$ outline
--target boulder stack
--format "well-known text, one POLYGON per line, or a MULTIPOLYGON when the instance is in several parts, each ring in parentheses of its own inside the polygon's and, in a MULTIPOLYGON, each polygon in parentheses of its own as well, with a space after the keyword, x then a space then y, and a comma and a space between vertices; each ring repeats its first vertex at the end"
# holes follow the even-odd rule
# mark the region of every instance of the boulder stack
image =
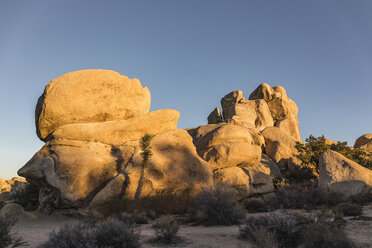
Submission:
POLYGON ((174 194, 194 194, 204 186, 213 187, 212 170, 208 163, 201 159, 197 154, 191 138, 185 130, 176 129, 180 112, 173 110, 160 110, 149 113, 150 103, 150 91, 141 85, 139 79, 130 79, 110 70, 84 70, 68 73, 51 81, 47 86, 36 107, 36 128, 38 137, 46 142, 43 148, 24 166, 18 171, 19 175, 40 187, 40 209, 48 212, 54 208, 85 208, 98 215, 111 213, 121 205, 116 203, 125 197, 132 201, 138 184, 142 159, 140 155, 139 139, 147 133, 153 136, 151 144, 153 152, 146 173, 141 197, 152 197, 164 191, 174 194))

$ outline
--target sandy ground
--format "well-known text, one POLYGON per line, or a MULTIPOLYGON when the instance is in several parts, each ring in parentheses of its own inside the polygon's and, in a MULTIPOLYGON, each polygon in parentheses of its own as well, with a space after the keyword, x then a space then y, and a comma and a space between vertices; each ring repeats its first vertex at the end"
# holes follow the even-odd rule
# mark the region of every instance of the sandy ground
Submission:
MULTIPOLYGON (((214 226, 210 227, 200 226, 180 225, 179 236, 181 241, 173 245, 169 245, 166 247, 210 248, 224 248, 228 247, 235 248, 244 248, 253 247, 246 241, 239 239, 239 226, 214 226)), ((23 237, 28 243, 28 247, 37 247, 43 243, 48 238, 48 234, 53 230, 57 230, 62 226, 67 223, 73 224, 78 222, 76 218, 68 217, 60 213, 55 213, 49 216, 38 213, 33 213, 34 217, 30 216, 24 216, 20 217, 18 222, 15 227, 19 235, 23 237)), ((364 207, 362 217, 345 217, 347 223, 345 229, 349 238, 351 238, 358 247, 365 248, 372 247, 372 204, 364 207)), ((148 248, 153 247, 164 247, 164 245, 158 244, 150 241, 154 238, 154 233, 150 224, 140 225, 142 247, 148 248)))

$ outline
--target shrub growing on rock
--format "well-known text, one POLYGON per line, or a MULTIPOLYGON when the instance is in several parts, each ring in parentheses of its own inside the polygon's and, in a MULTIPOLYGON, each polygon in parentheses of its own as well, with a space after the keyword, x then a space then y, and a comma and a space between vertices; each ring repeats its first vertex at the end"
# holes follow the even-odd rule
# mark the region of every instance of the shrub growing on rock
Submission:
POLYGON ((214 189, 205 189, 195 196, 194 201, 194 206, 190 211, 191 219, 196 222, 200 224, 211 225, 231 225, 237 223, 241 219, 245 217, 245 211, 242 206, 238 201, 238 192, 234 189, 226 186, 222 184, 218 184, 214 189))
POLYGON ((68 224, 64 226, 57 232, 53 231, 49 236, 48 241, 41 247, 46 248, 68 248, 72 247, 77 248, 104 248, 108 247, 123 248, 133 248, 140 247, 139 242, 139 235, 130 224, 114 219, 110 219, 101 221, 94 224, 90 223, 80 223, 73 225, 68 224))
POLYGON ((16 219, 13 218, 3 217, 0 216, 0 248, 15 247, 26 246, 27 244, 21 237, 17 237, 12 231, 13 228, 16 223, 16 219))
POLYGON ((175 240, 177 233, 179 229, 179 226, 176 219, 172 216, 168 215, 164 215, 159 218, 153 223, 152 227, 155 231, 155 236, 156 234, 157 239, 165 243, 171 243, 175 240))

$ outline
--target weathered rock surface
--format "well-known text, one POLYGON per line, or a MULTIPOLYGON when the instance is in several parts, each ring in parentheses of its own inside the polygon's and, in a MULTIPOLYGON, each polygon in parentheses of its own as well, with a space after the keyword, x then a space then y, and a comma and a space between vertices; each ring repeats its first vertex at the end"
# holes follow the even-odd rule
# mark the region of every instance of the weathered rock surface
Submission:
POLYGON ((101 122, 115 120, 124 120, 149 112, 151 99, 149 90, 145 87, 143 87, 138 79, 130 79, 116 72, 108 70, 82 70, 65 74, 53 80, 47 85, 43 94, 39 99, 36 109, 35 114, 37 134, 42 141, 52 132, 59 127, 67 124, 101 122))
POLYGON ((299 153, 295 147, 297 141, 277 127, 268 127, 261 132, 265 140, 266 144, 265 154, 270 158, 278 165, 281 170, 285 170, 289 168, 288 167, 289 159, 299 153))
POLYGON ((195 145, 199 155, 211 165, 213 169, 217 169, 240 165, 255 165, 259 163, 261 156, 261 147, 263 144, 263 138, 259 133, 257 129, 251 128, 246 128, 242 126, 226 123, 222 123, 220 124, 204 125, 197 128, 188 130, 193 139, 195 145))
POLYGON ((21 205, 20 205, 16 203, 8 203, 0 209, 0 217, 15 217, 24 214, 24 210, 21 205))
POLYGON ((120 210, 120 206, 122 198, 125 193, 125 186, 124 188, 125 177, 123 174, 119 174, 110 181, 92 200, 89 204, 87 211, 95 216, 102 217, 107 216, 120 210))
POLYGON ((319 178, 319 183, 318 183, 320 187, 327 187, 346 196, 356 196, 367 191, 367 190, 371 190, 372 184, 372 171, 362 166, 334 151, 326 150, 319 158, 319 167, 320 171, 319 178))
POLYGON ((298 108, 295 102, 288 97, 286 91, 283 87, 279 86, 270 87, 268 84, 262 83, 250 95, 247 101, 243 96, 242 91, 234 91, 228 94, 221 99, 221 104, 223 111, 223 117, 225 122, 237 122, 246 127, 255 127, 260 131, 268 127, 275 126, 287 133, 297 141, 301 141, 297 116, 298 112, 298 108))
MULTIPOLYGON (((111 204, 116 204, 119 193, 127 195, 129 199, 133 199, 137 188, 142 160, 138 140, 125 142, 122 146, 113 146, 101 143, 75 140, 53 139, 46 144, 18 173, 39 186, 41 190, 40 194, 41 208, 49 209, 51 207, 86 207, 89 203, 89 209, 97 216, 99 212, 106 213, 111 204), (124 182, 128 187, 123 188, 124 182), (124 179, 123 175, 129 176, 124 179)), ((191 138, 185 130, 175 129, 154 136, 151 145, 154 154, 150 159, 141 196, 152 196, 161 191, 170 191, 176 194, 184 192, 195 193, 203 186, 213 186, 213 176, 211 167, 203 160, 197 154, 191 138)))
POLYGON ((95 141, 106 144, 118 146, 129 140, 138 140, 147 133, 152 135, 156 135, 169 130, 176 129, 179 117, 179 112, 171 109, 166 109, 164 110, 159 110, 138 116, 125 120, 118 120, 103 122, 69 124, 58 128, 51 134, 50 138, 61 139, 59 138, 94 142, 95 141))
POLYGON ((361 149, 367 152, 368 152, 372 153, 372 133, 367 134, 363 135, 356 140, 354 146, 354 148, 361 149))
POLYGON ((115 155, 116 150, 111 146, 97 142, 91 142, 75 140, 69 140, 60 139, 48 141, 40 151, 36 153, 30 161, 18 171, 18 175, 25 177, 33 183, 39 186, 41 190, 39 198, 42 204, 51 204, 55 206, 81 206, 90 195, 95 193, 109 180, 118 174, 117 169, 118 165, 117 162, 118 158, 115 155))
POLYGON ((208 124, 217 124, 223 122, 223 119, 219 108, 217 106, 209 115, 207 118, 208 122, 208 124))
POLYGON ((270 169, 266 167, 259 165, 254 166, 238 167, 237 166, 233 167, 224 168, 215 172, 215 181, 229 185, 238 190, 238 191, 242 199, 252 195, 261 194, 265 194, 273 192, 274 190, 273 184, 270 175, 270 169))
MULTIPOLYGON (((210 165, 199 157, 192 142, 192 139, 186 130, 176 129, 155 136, 151 142, 153 154, 149 162, 145 177, 146 179, 140 196, 147 197, 155 196, 160 191, 172 192, 175 194, 181 194, 186 192, 194 194, 200 190, 204 186, 209 187, 213 187, 213 174, 210 165)), ((140 155, 140 151, 137 147, 136 150, 127 166, 125 170, 129 177, 130 183, 126 191, 126 195, 133 200, 140 174, 140 165, 142 162, 142 158, 140 155)))
POLYGON ((237 103, 229 105, 225 103, 225 108, 223 105, 224 120, 227 122, 235 116, 239 117, 241 121, 248 123, 252 127, 254 127, 260 130, 264 129, 264 128, 269 126, 273 126, 274 124, 269 108, 265 100, 244 100, 244 98, 237 103))
POLYGON ((266 154, 262 154, 262 156, 259 164, 267 168, 269 168, 270 172, 269 174, 274 177, 281 178, 282 176, 282 175, 279 168, 276 163, 271 160, 266 154))
POLYGON ((286 91, 283 87, 279 86, 275 86, 272 88, 267 84, 263 84, 259 85, 257 89, 250 95, 249 99, 252 100, 264 99, 268 104, 272 117, 275 122, 275 126, 286 132, 290 135, 297 141, 301 141, 299 130, 299 126, 297 116, 298 112, 298 108, 295 102, 288 97, 286 91))
POLYGON ((14 177, 9 180, 5 180, 1 178, 0 179, 0 194, 4 192, 18 191, 25 187, 26 183, 26 179, 18 177, 14 177))

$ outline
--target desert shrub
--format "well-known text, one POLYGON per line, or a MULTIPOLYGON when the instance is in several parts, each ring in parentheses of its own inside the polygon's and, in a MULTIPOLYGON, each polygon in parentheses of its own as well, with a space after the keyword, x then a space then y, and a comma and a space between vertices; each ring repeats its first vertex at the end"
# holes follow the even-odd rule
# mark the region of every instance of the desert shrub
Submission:
POLYGON ((276 233, 272 231, 268 230, 268 228, 267 227, 259 226, 247 225, 240 229, 241 235, 241 237, 248 240, 253 243, 256 247, 261 248, 275 248, 279 247, 278 243, 277 242, 276 233))
POLYGON ((148 218, 146 213, 144 212, 133 211, 132 213, 121 213, 121 220, 128 223, 137 224, 146 224, 149 222, 149 218, 148 218))
POLYGON ((137 207, 138 211, 147 211, 151 210, 158 216, 171 213, 174 214, 182 214, 186 212, 192 205, 192 197, 190 197, 190 192, 177 193, 167 190, 160 190, 162 191, 157 191, 155 195, 151 196, 144 196, 139 199, 137 207))
POLYGON ((36 185, 29 183, 27 183, 25 187, 22 189, 11 194, 12 199, 17 203, 21 205, 25 210, 29 211, 33 211, 37 209, 39 205, 39 189, 36 185))
POLYGON ((155 231, 155 232, 157 239, 162 241, 166 243, 171 243, 175 240, 177 233, 179 229, 179 226, 176 219, 172 216, 168 215, 164 215, 159 218, 153 223, 152 227, 155 231))
POLYGON ((238 192, 234 189, 221 184, 219 184, 213 189, 204 189, 195 196, 194 201, 194 206, 190 210, 190 215, 192 220, 200 224, 211 225, 231 225, 237 223, 241 219, 245 217, 245 211, 242 206, 238 201, 238 192))
POLYGON ((251 198, 249 199, 245 199, 244 202, 245 209, 250 213, 263 212, 267 212, 268 210, 268 206, 263 199, 257 198, 251 198))
POLYGON ((319 137, 317 138, 311 135, 305 139, 306 143, 297 142, 296 148, 300 154, 296 156, 302 161, 303 166, 313 167, 317 169, 316 170, 319 174, 319 156, 325 151, 330 149, 339 153, 361 165, 367 168, 372 169, 372 154, 358 149, 353 149, 347 146, 347 142, 338 142, 335 144, 326 144, 326 140, 324 136, 319 137))
POLYGON ((102 248, 104 247, 127 248, 132 248, 139 247, 139 235, 131 225, 127 223, 120 221, 116 219, 109 219, 109 220, 98 222, 94 231, 95 241, 96 247, 102 248))
POLYGON ((240 235, 241 237, 250 241, 259 247, 285 247, 287 248, 296 247, 299 245, 301 234, 301 226, 299 226, 297 222, 292 219, 276 216, 278 215, 272 215, 268 216, 263 216, 256 218, 252 217, 247 220, 244 225, 240 227, 240 235), (265 240, 265 234, 267 234, 269 238, 268 240, 265 240))
POLYGON ((109 219, 104 221, 100 221, 96 223, 80 223, 72 225, 68 224, 64 226, 57 232, 54 231, 50 233, 48 241, 41 247, 45 248, 68 248, 72 247, 77 248, 102 248, 107 247, 124 248, 132 248, 139 247, 139 235, 130 224, 114 219, 109 219))
POLYGON ((340 194, 329 190, 317 187, 311 184, 308 185, 304 184, 298 185, 294 184, 289 186, 284 186, 278 189, 276 193, 277 199, 283 208, 290 209, 298 209, 302 208, 311 209, 317 208, 319 206, 333 206, 344 201, 344 197, 340 194))
POLYGON ((336 206, 335 208, 335 212, 337 212, 341 213, 345 216, 358 216, 362 214, 362 208, 359 204, 351 202, 344 202, 346 203, 341 203, 336 206))
POLYGON ((16 223, 16 219, 13 218, 3 217, 0 216, 0 248, 26 246, 27 244, 21 237, 15 236, 17 235, 11 231, 16 223))
POLYGON ((71 247, 80 248, 89 248, 96 247, 94 243, 94 237, 92 227, 92 225, 79 223, 80 224, 71 225, 67 224, 61 228, 58 232, 53 231, 49 234, 49 238, 47 242, 41 247, 45 248, 67 248, 71 247))
POLYGON ((311 248, 315 247, 320 248, 346 248, 353 247, 353 245, 346 235, 343 230, 334 223, 321 222, 319 223, 314 223, 306 226, 306 230, 302 231, 303 247, 306 248, 311 248))

